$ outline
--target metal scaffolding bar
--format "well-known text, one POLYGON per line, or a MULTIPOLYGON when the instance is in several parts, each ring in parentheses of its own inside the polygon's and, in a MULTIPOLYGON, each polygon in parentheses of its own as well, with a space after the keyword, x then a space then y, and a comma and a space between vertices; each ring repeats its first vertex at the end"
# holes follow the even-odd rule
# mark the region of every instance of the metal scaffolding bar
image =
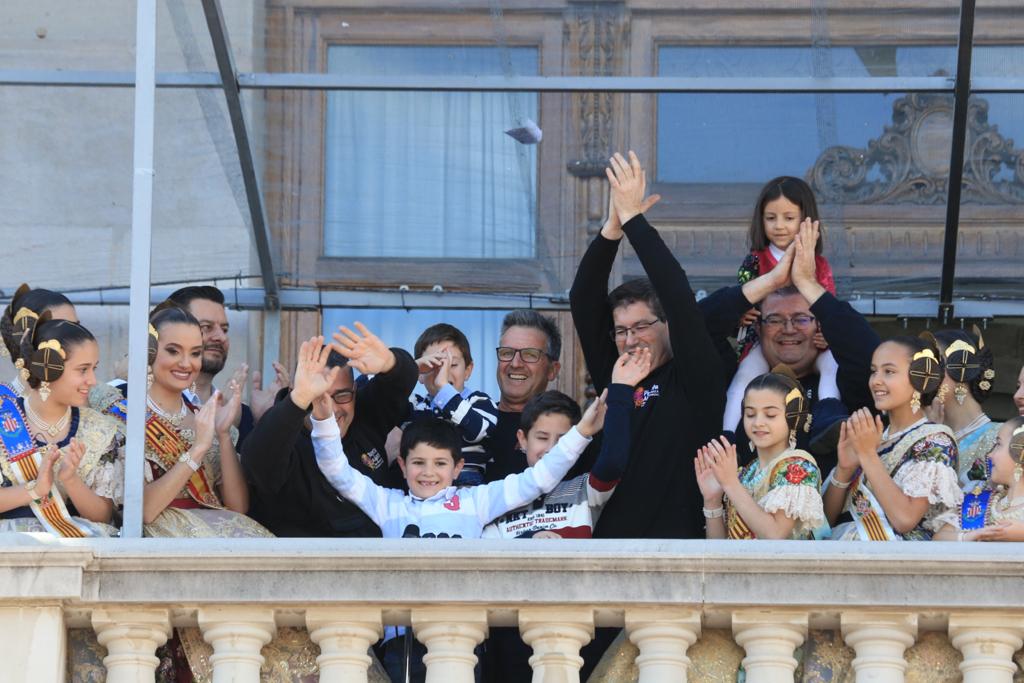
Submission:
POLYGON ((567 76, 490 76, 484 77, 462 76, 358 76, 346 74, 314 73, 248 73, 239 75, 239 85, 244 88, 300 89, 309 90, 496 92, 553 92, 560 93, 583 92, 652 93, 682 92, 691 93, 827 93, 952 92, 953 80, 946 77, 846 77, 824 78, 802 77, 744 77, 740 78, 603 76, 591 77, 567 76))
POLYGON ((143 509, 145 422, 146 414, 144 398, 147 391, 149 286, 150 287, 155 128, 156 10, 156 0, 137 0, 135 113, 134 118, 134 174, 133 178, 129 313, 129 394, 136 398, 128 412, 126 440, 124 510, 122 537, 142 537, 143 509))
POLYGON ((278 286, 271 248, 271 242, 263 200, 244 116, 232 53, 219 0, 203 0, 203 7, 215 54, 235 140, 246 194, 265 295, 265 309, 272 310, 278 309, 278 286))
MULTIPOLYGON (((792 77, 748 77, 742 78, 601 76, 597 77, 543 76, 504 77, 422 76, 413 77, 391 76, 364 77, 340 74, 282 73, 238 73, 234 79, 239 89, 352 90, 514 92, 543 92, 694 93, 872 93, 917 92, 953 93, 954 79, 946 77, 852 77, 830 78, 792 77)), ((133 72, 18 69, 0 69, 0 86, 99 87, 134 87, 133 72)), ((162 88, 222 88, 221 74, 213 72, 161 72, 156 75, 156 86, 162 88)), ((1024 78, 994 77, 976 81, 974 92, 997 93, 1024 92, 1024 78)))
POLYGON ((937 315, 941 325, 945 326, 951 324, 954 314, 953 295, 956 263, 963 170, 967 128, 967 118, 971 84, 970 78, 973 43, 975 4, 974 0, 962 0, 961 5, 956 77, 955 81, 953 119, 945 226, 943 261, 940 286, 940 298, 937 315))

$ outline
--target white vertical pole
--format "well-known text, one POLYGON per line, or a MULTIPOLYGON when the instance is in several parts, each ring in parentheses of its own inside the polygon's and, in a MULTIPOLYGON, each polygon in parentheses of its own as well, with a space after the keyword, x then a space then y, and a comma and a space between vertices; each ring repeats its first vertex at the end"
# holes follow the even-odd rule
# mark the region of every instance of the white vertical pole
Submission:
POLYGON ((137 0, 137 13, 133 184, 130 277, 129 342, 129 401, 125 474, 124 522, 121 536, 139 538, 142 534, 142 523, 145 408, 148 338, 148 315, 150 295, 154 133, 156 39, 156 0, 137 0))

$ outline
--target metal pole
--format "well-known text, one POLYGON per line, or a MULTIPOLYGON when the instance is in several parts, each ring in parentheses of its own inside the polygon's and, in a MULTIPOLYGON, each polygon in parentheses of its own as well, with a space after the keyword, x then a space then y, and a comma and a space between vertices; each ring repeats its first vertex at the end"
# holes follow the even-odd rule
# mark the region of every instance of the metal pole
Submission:
POLYGON ((136 75, 134 133, 134 169, 132 203, 129 330, 129 393, 131 404, 128 411, 125 474, 124 518, 122 536, 137 538, 142 536, 144 439, 148 336, 149 289, 150 285, 154 140, 155 81, 156 57, 156 0, 137 0, 136 75))
POLYGON ((957 67, 954 90, 954 102, 951 153, 950 158, 943 258, 938 315, 940 325, 947 326, 951 324, 954 314, 954 307, 952 302, 955 274, 963 170, 967 128, 967 119, 970 91, 970 78, 973 41, 975 0, 962 0, 961 4, 957 67))

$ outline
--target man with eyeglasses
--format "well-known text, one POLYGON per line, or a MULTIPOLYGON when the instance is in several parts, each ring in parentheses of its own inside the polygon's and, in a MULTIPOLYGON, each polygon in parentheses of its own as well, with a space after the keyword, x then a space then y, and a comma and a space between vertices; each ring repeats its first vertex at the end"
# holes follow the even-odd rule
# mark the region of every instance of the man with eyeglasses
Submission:
POLYGON ((519 428, 521 412, 529 400, 547 390, 549 383, 555 380, 560 369, 561 334, 555 321, 530 308, 510 311, 503 320, 499 342, 495 352, 498 362, 496 374, 500 393, 497 423, 490 431, 485 447, 490 457, 486 472, 486 481, 495 481, 509 474, 523 471, 527 466, 525 455, 518 451, 516 433, 519 428))
POLYGON ((580 263, 569 297, 573 319, 595 390, 599 392, 609 383, 613 366, 620 354, 646 346, 652 353, 652 372, 634 389, 634 408, 631 418, 631 447, 627 469, 595 528, 595 536, 609 538, 704 538, 701 499, 692 462, 699 447, 718 435, 728 379, 717 347, 705 328, 704 319, 682 267, 643 214, 658 198, 645 196, 645 175, 635 154, 630 152, 628 161, 617 153, 611 160, 608 176, 611 187, 609 216, 599 235, 591 242, 580 263), (610 274, 623 236, 629 240, 648 277, 623 283, 606 296, 610 274))
MULTIPOLYGON (((815 279, 814 248, 820 229, 815 225, 804 225, 789 249, 773 270, 744 284, 718 290, 700 302, 712 334, 723 339, 732 334, 743 316, 753 305, 760 308, 759 330, 762 350, 769 368, 783 362, 791 367, 804 386, 812 411, 811 433, 797 434, 797 447, 812 450, 822 471, 828 471, 835 465, 839 423, 848 412, 874 404, 868 386, 871 356, 881 340, 862 315, 827 291, 815 279), (813 344, 813 336, 821 330, 837 363, 836 381, 841 400, 831 399, 821 400, 819 396, 819 376, 815 366, 819 351, 813 344)), ((746 438, 737 436, 737 450, 742 463, 752 458, 746 438)), ((743 435, 741 422, 734 433, 743 435)))
MULTIPOLYGON (((418 381, 418 368, 408 351, 389 347, 358 322, 355 330, 340 327, 323 374, 296 373, 295 387, 279 392, 277 402, 258 422, 242 448, 241 462, 252 492, 249 514, 278 536, 327 537, 380 537, 380 529, 356 506, 340 497, 317 467, 307 415, 314 398, 329 392, 345 451, 352 465, 380 485, 401 488, 401 477, 387 460, 385 445, 388 433, 398 426, 408 411, 408 398, 418 381), (353 367, 372 379, 355 385, 353 367), (341 368, 331 383, 328 379, 333 368, 341 368)), ((305 343, 322 345, 323 337, 316 337, 305 343)))

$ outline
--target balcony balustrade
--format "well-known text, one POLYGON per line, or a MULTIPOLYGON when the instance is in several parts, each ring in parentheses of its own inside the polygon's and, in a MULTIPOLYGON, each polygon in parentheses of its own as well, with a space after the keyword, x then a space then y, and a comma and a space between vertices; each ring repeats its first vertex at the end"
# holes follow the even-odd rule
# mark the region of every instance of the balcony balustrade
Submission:
POLYGON ((426 648, 427 682, 472 683, 476 649, 492 626, 516 626, 532 648, 533 683, 579 681, 580 651, 599 627, 623 627, 625 648, 635 647, 635 675, 641 683, 724 680, 736 672, 711 674, 712 641, 739 654, 748 683, 792 681, 799 664, 794 654, 812 632, 832 631, 858 681, 893 682, 909 679, 910 650, 919 642, 937 642, 956 658, 964 683, 1010 683, 1019 670, 1014 658, 1024 643, 1024 556, 1017 544, 670 541, 547 541, 252 539, 166 539, 65 541, 39 535, 0 535, 0 656, 7 680, 63 681, 76 630, 91 628, 103 649, 108 683, 153 681, 157 651, 176 629, 196 628, 209 649, 213 681, 259 681, 264 649, 284 627, 304 629, 320 653, 315 659, 321 681, 366 681, 371 660, 366 651, 389 625, 409 625, 426 648))

